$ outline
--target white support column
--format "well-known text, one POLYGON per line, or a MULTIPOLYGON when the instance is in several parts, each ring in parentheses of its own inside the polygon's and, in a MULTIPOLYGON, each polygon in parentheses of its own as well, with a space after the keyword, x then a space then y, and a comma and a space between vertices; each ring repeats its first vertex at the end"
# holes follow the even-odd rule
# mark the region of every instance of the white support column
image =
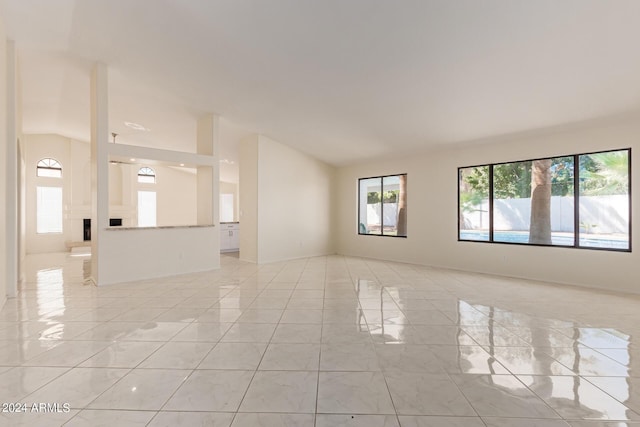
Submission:
POLYGON ((219 159, 217 159, 219 126, 219 116, 211 114, 200 118, 197 123, 197 153, 212 156, 216 156, 216 161, 213 167, 205 166, 198 167, 197 174, 197 221, 198 225, 208 225, 213 224, 217 225, 219 221, 218 201, 219 195, 219 159))
POLYGON ((201 154, 211 156, 217 155, 217 151, 219 120, 219 116, 212 114, 208 114, 197 121, 197 154, 201 154))
POLYGON ((258 161, 259 135, 251 135, 240 141, 239 152, 239 163, 240 167, 239 176, 239 191, 240 197, 239 220, 241 224, 240 243, 240 251, 239 256, 241 260, 258 264, 258 161))
POLYGON ((213 167, 207 166, 197 166, 197 186, 196 190, 197 200, 197 225, 214 225, 213 210, 213 167))
MULTIPOLYGON (((0 200, 5 200, 6 196, 7 182, 6 166, 7 162, 7 137, 6 132, 2 132, 1 129, 6 129, 6 121, 7 117, 6 108, 8 104, 7 100, 6 85, 7 81, 6 74, 6 45, 2 23, 0 18, 0 200)), ((7 255, 7 246, 0 243, 0 309, 5 305, 8 290, 8 286, 6 281, 7 255)), ((6 217, 6 207, 0 208, 0 242, 6 241, 7 224, 6 217)))
POLYGON ((108 70, 105 64, 99 63, 94 66, 91 76, 91 94, 90 98, 91 108, 91 182, 92 204, 91 227, 92 254, 91 271, 91 278, 95 284, 100 285, 101 247, 101 235, 108 225, 108 145, 108 70))
POLYGON ((6 139, 7 143, 6 158, 6 193, 5 197, 6 209, 6 271, 7 297, 15 297, 17 294, 18 272, 18 160, 17 120, 16 108, 17 104, 17 66, 15 45, 14 41, 7 41, 6 48, 7 55, 6 60, 7 71, 6 94, 6 139))
MULTIPOLYGON (((200 166, 197 170, 197 221, 198 225, 213 225, 218 227, 219 223, 219 160, 218 156, 219 140, 219 116, 211 114, 199 119, 197 125, 197 154, 213 156, 214 161, 212 166, 200 166)), ((211 261, 211 268, 219 268, 220 264, 220 235, 216 228, 213 234, 211 261)))

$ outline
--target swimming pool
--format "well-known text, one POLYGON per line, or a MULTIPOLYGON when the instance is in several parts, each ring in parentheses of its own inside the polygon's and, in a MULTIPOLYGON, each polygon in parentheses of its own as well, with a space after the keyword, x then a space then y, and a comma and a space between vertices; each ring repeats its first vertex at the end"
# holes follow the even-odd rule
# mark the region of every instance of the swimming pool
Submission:
MULTIPOLYGON (((585 247, 619 249, 628 249, 629 245, 628 238, 618 238, 607 236, 587 235, 580 238, 579 245, 585 247)), ((529 232, 525 231, 494 231, 494 242, 527 244, 529 239, 529 232)), ((460 230, 460 240, 481 241, 489 241, 489 231, 478 230, 460 230)), ((574 237, 572 233, 552 233, 552 245, 563 246, 573 246, 574 242, 574 237)))

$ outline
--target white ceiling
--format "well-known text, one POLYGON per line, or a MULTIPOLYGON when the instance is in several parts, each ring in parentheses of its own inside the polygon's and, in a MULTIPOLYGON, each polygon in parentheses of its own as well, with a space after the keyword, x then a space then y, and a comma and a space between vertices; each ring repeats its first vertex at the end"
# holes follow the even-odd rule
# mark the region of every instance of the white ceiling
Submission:
POLYGON ((195 139, 195 118, 209 111, 222 115, 223 158, 236 161, 235 142, 252 132, 261 133, 338 166, 360 160, 425 150, 436 146, 590 120, 640 109, 640 0, 268 0, 3 0, 0 9, 9 37, 16 40, 21 62, 25 132, 55 133, 88 140, 88 75, 94 60, 109 65, 111 129, 119 134, 117 141, 192 151, 195 139), (150 132, 131 131, 123 121, 142 123, 150 132))

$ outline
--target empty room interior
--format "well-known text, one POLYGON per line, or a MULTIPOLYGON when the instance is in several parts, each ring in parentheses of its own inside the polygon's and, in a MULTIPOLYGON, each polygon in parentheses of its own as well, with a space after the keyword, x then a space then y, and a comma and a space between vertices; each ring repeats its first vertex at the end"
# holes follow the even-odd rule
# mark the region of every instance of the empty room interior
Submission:
POLYGON ((640 147, 640 2, 634 0, 399 0, 269 0, 110 1, 106 0, 4 0, 0 2, 0 270, 0 425, 14 426, 449 427, 640 427, 640 258, 637 251, 638 154, 640 147))

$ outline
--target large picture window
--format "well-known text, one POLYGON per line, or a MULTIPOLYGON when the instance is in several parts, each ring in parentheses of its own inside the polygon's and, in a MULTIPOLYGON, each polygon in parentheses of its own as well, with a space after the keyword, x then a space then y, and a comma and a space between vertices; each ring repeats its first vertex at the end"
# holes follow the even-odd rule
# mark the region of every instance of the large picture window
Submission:
POLYGON ((630 149, 610 151, 459 168, 458 239, 462 241, 479 241, 503 243, 590 248, 630 251, 630 214, 631 210, 630 191, 630 149))
POLYGON ((364 235, 407 237, 407 174, 394 175, 359 179, 359 194, 358 233, 364 235))

